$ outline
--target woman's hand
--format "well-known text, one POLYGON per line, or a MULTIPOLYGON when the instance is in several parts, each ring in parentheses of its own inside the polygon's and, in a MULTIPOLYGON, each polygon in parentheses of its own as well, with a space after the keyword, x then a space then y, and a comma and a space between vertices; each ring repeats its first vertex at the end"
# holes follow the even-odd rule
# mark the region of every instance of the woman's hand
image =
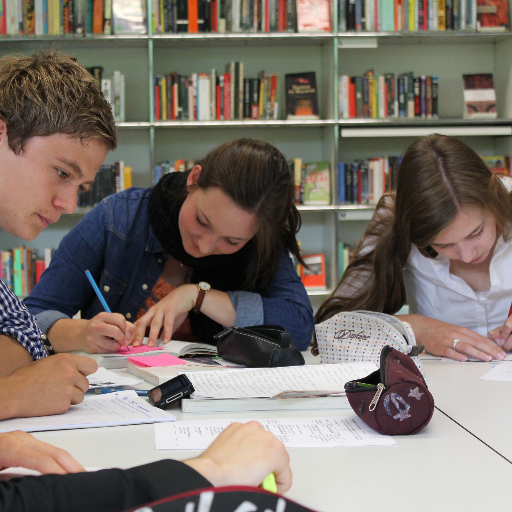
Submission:
POLYGON ((253 421, 244 424, 234 423, 224 429, 203 454, 196 458, 184 461, 187 464, 200 473, 215 486, 247 485, 258 487, 271 472, 275 475, 278 493, 282 494, 291 488, 292 480, 292 475, 289 456, 282 442, 276 439, 272 433, 265 430, 259 422, 253 421))
POLYGON ((510 351, 512 350, 512 314, 505 322, 503 326, 498 327, 488 332, 488 337, 494 342, 505 350, 510 351))
POLYGON ((150 328, 148 346, 154 346, 163 327, 163 332, 161 336, 164 343, 169 343, 173 333, 185 319, 189 311, 194 307, 199 291, 196 285, 192 284, 186 284, 178 287, 149 309, 147 313, 136 321, 134 325, 135 329, 132 339, 132 345, 137 346, 141 345, 148 325, 150 328))
POLYGON ((62 474, 84 472, 85 470, 70 454, 63 450, 38 440, 31 435, 21 431, 16 431, 8 433, 0 434, 0 469, 4 469, 8 467, 22 467, 38 471, 44 474, 62 474))
POLYGON ((132 339, 135 328, 134 324, 126 320, 123 315, 116 313, 110 313, 102 312, 86 322, 83 327, 84 331, 82 338, 82 350, 91 353, 109 353, 116 352, 122 347, 126 347, 132 339))
POLYGON ((506 355, 502 348, 489 339, 474 332, 469 329, 437 320, 421 315, 401 315, 397 317, 410 323, 412 327, 419 345, 424 345, 427 352, 434 355, 451 358, 460 361, 466 361, 470 357, 484 361, 498 360, 502 360, 506 355), (454 340, 460 340, 454 345, 454 340))

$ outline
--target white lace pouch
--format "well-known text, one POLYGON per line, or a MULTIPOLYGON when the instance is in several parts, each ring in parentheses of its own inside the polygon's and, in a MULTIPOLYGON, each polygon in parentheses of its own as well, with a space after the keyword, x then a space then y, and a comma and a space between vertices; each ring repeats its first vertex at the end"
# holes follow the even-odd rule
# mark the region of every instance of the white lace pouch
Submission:
POLYGON ((315 326, 316 335, 320 357, 322 363, 338 363, 360 361, 371 361, 380 366, 380 357, 383 346, 388 345, 405 354, 409 355, 423 375, 421 362, 418 356, 422 352, 424 347, 416 344, 415 336, 410 324, 399 320, 395 317, 382 313, 367 311, 355 311, 353 312, 342 312, 315 326))

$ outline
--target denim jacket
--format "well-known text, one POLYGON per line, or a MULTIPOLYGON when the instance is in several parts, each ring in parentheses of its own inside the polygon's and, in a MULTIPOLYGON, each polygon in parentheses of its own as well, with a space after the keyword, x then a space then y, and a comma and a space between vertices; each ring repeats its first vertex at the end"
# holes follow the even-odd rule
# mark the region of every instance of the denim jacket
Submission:
MULTIPOLYGON (((151 228, 147 211, 148 201, 151 189, 132 188, 123 192, 109 196, 84 217, 63 239, 54 254, 50 265, 25 301, 30 312, 35 316, 42 331, 46 333, 57 320, 72 317, 80 310, 82 318, 90 319, 104 310, 85 275, 85 270, 89 270, 97 283, 111 310, 122 314, 133 322, 163 270, 167 256, 151 228)), ((232 290, 228 292, 236 313, 235 326, 245 326, 263 324, 279 324, 290 332, 296 348, 305 350, 311 341, 314 325, 312 306, 288 254, 284 252, 275 275, 270 283, 265 298, 256 293, 232 290)))

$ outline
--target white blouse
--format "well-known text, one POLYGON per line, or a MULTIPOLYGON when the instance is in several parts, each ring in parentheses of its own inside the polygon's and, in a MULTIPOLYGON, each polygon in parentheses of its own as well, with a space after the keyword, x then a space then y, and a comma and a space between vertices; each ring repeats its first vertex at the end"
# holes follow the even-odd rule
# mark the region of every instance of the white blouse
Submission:
POLYGON ((504 324, 512 302, 512 241, 504 242, 501 236, 496 245, 490 264, 490 291, 475 292, 461 277, 449 273, 450 260, 439 255, 435 259, 424 257, 414 245, 404 271, 404 281, 410 313, 421 314, 431 318, 468 328, 486 337, 489 331, 504 324))

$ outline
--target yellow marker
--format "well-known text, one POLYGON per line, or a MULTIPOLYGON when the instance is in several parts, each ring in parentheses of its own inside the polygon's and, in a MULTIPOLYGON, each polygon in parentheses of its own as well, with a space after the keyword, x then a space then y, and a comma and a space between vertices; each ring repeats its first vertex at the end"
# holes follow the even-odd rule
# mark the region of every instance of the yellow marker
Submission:
POLYGON ((261 488, 265 490, 270 492, 277 493, 277 488, 274 473, 270 473, 264 480, 261 485, 261 488))

